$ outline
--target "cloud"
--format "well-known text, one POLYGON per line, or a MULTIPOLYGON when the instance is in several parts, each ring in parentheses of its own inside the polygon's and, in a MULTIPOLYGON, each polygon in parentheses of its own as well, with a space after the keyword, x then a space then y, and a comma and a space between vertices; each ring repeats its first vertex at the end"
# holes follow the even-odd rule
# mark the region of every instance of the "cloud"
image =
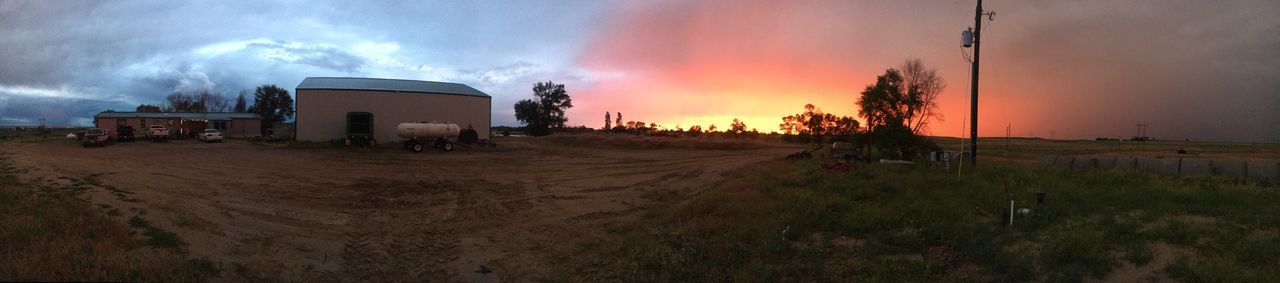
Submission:
POLYGON ((351 54, 336 47, 323 45, 306 45, 295 43, 275 42, 273 43, 250 43, 248 47, 257 51, 260 56, 267 59, 283 63, 297 63, 348 73, 356 73, 366 64, 365 59, 351 54))
MULTIPOLYGON (((958 135, 963 117, 967 117, 969 65, 960 59, 959 32, 973 23, 971 2, 906 1, 884 2, 828 1, 800 2, 756 1, 634 1, 614 7, 579 57, 578 64, 590 73, 608 77, 586 92, 571 117, 584 117, 600 127, 599 112, 623 110, 627 117, 667 124, 724 124, 731 117, 741 117, 767 131, 784 115, 797 112, 804 103, 813 103, 837 114, 854 115, 857 93, 885 69, 898 66, 906 58, 920 58, 950 82, 938 105, 948 120, 934 124, 934 135, 958 135)), ((1174 1, 1160 5, 1119 1, 1064 2, 987 1, 985 9, 997 11, 994 21, 985 23, 983 39, 980 125, 981 135, 1004 135, 1005 126, 1012 123, 1015 134, 1080 138, 1129 135, 1135 122, 1154 124, 1151 132, 1161 138, 1221 140, 1280 140, 1280 128, 1268 125, 1280 119, 1280 57, 1280 17, 1280 3, 1272 1, 1242 1, 1232 2, 1174 1)))
MULTIPOLYGON (((460 3, 381 2, 377 5, 351 2, 273 2, 249 1, 127 2, 73 1, 0 1, 0 47, 0 85, 18 89, 0 93, 7 105, 0 105, 0 118, 67 117, 56 123, 82 122, 105 108, 159 102, 169 93, 208 90, 233 95, 261 84, 276 84, 290 89, 307 76, 354 76, 467 82, 503 101, 525 93, 526 84, 555 77, 531 77, 571 69, 573 53, 584 39, 572 35, 581 34, 601 4, 562 2, 484 4, 460 3), (493 70, 485 75, 465 74, 461 70, 484 70, 496 66, 514 66, 524 64, 538 69, 493 70), (555 19, 538 16, 555 13, 555 19), (571 3, 576 9, 561 9, 571 3), (421 17, 428 10, 433 17, 421 17)), ((505 121, 504 114, 495 114, 495 121, 505 121)))

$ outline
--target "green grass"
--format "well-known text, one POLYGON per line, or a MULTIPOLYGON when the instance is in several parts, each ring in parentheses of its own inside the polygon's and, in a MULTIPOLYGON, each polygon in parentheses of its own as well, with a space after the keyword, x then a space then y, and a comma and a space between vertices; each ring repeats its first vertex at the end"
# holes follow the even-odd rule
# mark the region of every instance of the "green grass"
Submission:
POLYGON ((1163 266, 1174 279, 1197 281, 1279 278, 1280 239, 1275 231, 1280 225, 1280 189, 1209 178, 1176 179, 1132 173, 1098 172, 1073 172, 1017 165, 989 163, 962 176, 933 169, 861 165, 851 173, 831 173, 820 168, 820 159, 797 161, 773 161, 730 173, 724 182, 685 202, 655 210, 639 223, 612 227, 610 239, 592 249, 619 259, 608 265, 605 278, 641 281, 933 281, 1075 281, 1104 278, 1126 262, 1139 266, 1152 264, 1157 254, 1152 245, 1163 242, 1185 252, 1185 260, 1163 266), (1012 228, 1005 225, 1010 199, 1033 212, 1015 217, 1012 228), (1035 192, 1046 192, 1046 205, 1035 205, 1035 192))

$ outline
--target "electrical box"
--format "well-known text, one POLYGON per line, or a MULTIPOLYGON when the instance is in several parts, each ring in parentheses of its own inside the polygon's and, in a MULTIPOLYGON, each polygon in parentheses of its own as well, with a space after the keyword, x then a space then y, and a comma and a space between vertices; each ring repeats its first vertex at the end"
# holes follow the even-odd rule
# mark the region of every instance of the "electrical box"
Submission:
POLYGON ((962 43, 963 47, 967 48, 972 47, 973 43, 973 34, 972 30, 967 30, 963 32, 962 33, 962 43))

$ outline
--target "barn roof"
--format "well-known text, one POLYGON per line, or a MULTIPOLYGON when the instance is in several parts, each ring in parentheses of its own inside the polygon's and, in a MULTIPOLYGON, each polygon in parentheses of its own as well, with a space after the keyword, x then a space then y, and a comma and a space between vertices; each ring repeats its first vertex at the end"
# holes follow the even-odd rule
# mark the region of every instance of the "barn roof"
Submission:
POLYGON ((194 112, 102 112, 95 115, 95 118, 175 118, 191 120, 212 120, 251 119, 262 119, 260 115, 255 113, 228 113, 218 112, 214 113, 194 112))
POLYGON ((490 96, 465 84, 444 82, 391 79, 369 78, 335 77, 307 77, 297 86, 296 90, 357 90, 424 93, 444 94, 470 96, 490 98, 490 96))

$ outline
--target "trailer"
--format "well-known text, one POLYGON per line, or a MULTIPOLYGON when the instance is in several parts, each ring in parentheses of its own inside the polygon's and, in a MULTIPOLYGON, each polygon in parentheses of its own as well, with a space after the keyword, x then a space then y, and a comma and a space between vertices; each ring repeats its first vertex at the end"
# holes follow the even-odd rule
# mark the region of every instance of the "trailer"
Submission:
POLYGON ((416 152, 420 152, 424 150, 424 145, 429 144, 433 147, 446 151, 452 151, 454 146, 453 140, 457 138, 461 130, 458 125, 450 123, 431 123, 423 122, 421 123, 402 123, 397 126, 396 132, 399 137, 406 139, 402 145, 407 149, 416 152))

